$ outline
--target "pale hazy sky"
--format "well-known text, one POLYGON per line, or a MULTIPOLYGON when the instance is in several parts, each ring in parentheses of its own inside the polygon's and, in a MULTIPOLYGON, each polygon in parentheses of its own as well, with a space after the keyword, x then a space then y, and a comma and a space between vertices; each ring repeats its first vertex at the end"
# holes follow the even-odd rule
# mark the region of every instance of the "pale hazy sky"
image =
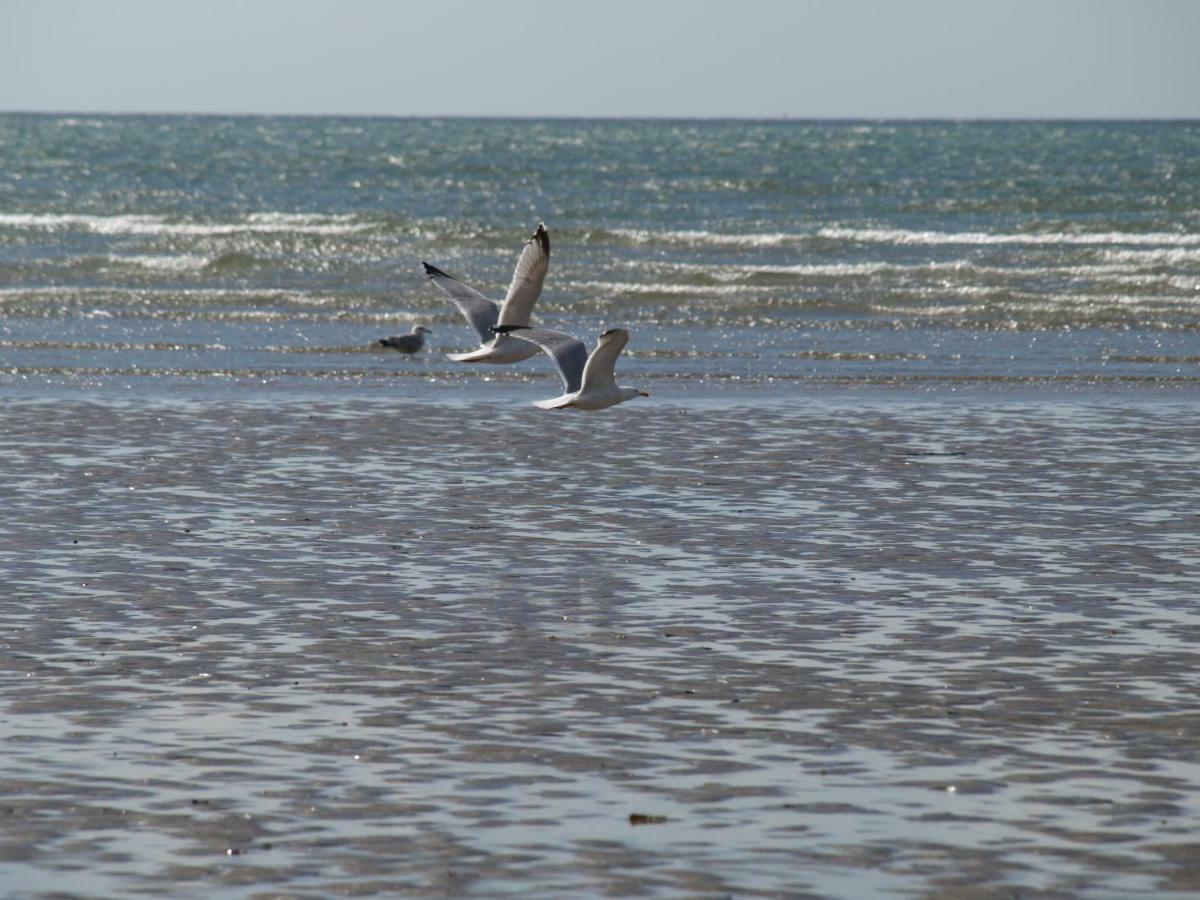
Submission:
POLYGON ((1200 0, 615 0, 51 0, 0 0, 0 110, 427 115, 914 117, 1200 117, 1200 0))

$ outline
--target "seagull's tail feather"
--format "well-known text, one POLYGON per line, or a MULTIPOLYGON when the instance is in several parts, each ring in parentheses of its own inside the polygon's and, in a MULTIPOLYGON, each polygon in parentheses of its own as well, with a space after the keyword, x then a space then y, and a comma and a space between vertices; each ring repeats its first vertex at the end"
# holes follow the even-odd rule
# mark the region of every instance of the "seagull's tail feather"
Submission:
POLYGON ((472 351, 461 353, 447 353, 446 356, 449 360, 457 362, 472 362, 481 360, 486 358, 490 350, 490 347, 484 346, 472 351))
POLYGON ((568 407, 574 402, 575 394, 565 394, 553 399, 538 401, 534 401, 532 405, 540 409, 555 409, 568 407))

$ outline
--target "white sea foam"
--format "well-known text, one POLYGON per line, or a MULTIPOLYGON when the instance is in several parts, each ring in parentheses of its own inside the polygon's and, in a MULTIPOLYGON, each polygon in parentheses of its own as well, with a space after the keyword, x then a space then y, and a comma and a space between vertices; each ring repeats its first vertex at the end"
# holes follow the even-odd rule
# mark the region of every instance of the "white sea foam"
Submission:
POLYGON ((1200 277, 1190 276, 1174 276, 1167 281, 1171 286, 1181 290, 1196 293, 1200 299, 1200 277))
MULTIPOLYGON (((735 265, 712 263, 630 262, 630 268, 651 268, 656 271, 706 275, 724 282, 732 282, 756 275, 791 275, 799 277, 832 278, 849 278, 885 275, 914 279, 929 277, 958 280, 981 277, 1002 279, 1021 278, 1099 278, 1122 283, 1141 284, 1167 280, 1167 275, 1142 272, 1144 266, 1135 264, 1133 259, 1126 263, 1113 262, 1089 265, 1003 266, 983 265, 965 260, 929 263, 903 264, 876 261, 853 263, 811 263, 788 265, 763 264, 735 265)), ((1200 251, 1178 251, 1184 253, 1200 251)))
POLYGON ((819 229, 817 237, 833 240, 914 245, 976 245, 999 244, 1036 245, 1107 245, 1186 246, 1200 246, 1200 235, 1169 232, 1101 232, 1089 233, 1067 232, 1015 233, 915 231, 904 229, 869 228, 863 229, 831 227, 819 229))
POLYGON ((12 286, 0 287, 0 296, 23 297, 93 295, 109 295, 127 300, 163 297, 191 297, 221 299, 231 298, 264 299, 288 299, 298 296, 297 292, 284 289, 270 288, 166 288, 140 287, 135 291, 107 286, 89 285, 85 286, 69 285, 40 285, 36 286, 12 286))
MULTIPOLYGON (((864 263, 773 265, 738 267, 748 274, 787 274, 818 277, 847 277, 866 276, 887 273, 898 273, 915 271, 926 272, 934 270, 933 266, 898 266, 893 264, 878 262, 864 263)), ((954 268, 953 265, 935 267, 939 269, 954 268)))
POLYGON ((7 297, 19 298, 29 296, 49 296, 94 293, 104 291, 109 289, 91 286, 81 287, 62 285, 55 285, 51 286, 0 286, 0 301, 7 297))
POLYGON ((1168 232, 1029 232, 956 232, 922 231, 905 229, 825 227, 812 233, 790 232, 727 233, 702 230, 657 230, 616 228, 609 233, 635 243, 666 243, 690 246, 775 247, 798 245, 814 238, 829 240, 904 245, 1080 245, 1091 246, 1120 245, 1164 248, 1193 247, 1200 248, 1200 234, 1168 232))
POLYGON ((1103 252, 1103 259, 1115 263, 1125 263, 1139 266, 1154 265, 1180 265, 1200 263, 1200 248, 1194 249, 1182 247, 1151 249, 1108 249, 1103 252))
POLYGON ((728 295, 771 292, 776 289, 769 286, 725 285, 690 285, 686 284, 619 282, 606 281, 572 281, 563 286, 570 289, 589 289, 621 294, 659 294, 691 296, 702 295, 728 295))
POLYGON ((279 233, 333 235, 354 233, 373 228, 373 224, 356 221, 353 217, 268 212, 251 214, 240 221, 216 222, 173 221, 163 216, 130 214, 107 216, 68 213, 62 214, 0 213, 0 227, 55 230, 75 229, 101 234, 216 236, 249 233, 279 233))
POLYGON ((704 230, 679 230, 657 231, 642 229, 613 228, 610 233, 635 243, 671 243, 692 246, 706 245, 715 246, 766 247, 782 246, 799 243, 810 237, 805 234, 777 232, 739 234, 712 232, 704 230))
MULTIPOLYGON (((956 271, 968 265, 953 262, 930 264, 899 264, 877 261, 858 263, 753 264, 732 265, 720 263, 654 263, 651 267, 658 270, 709 275, 720 280, 728 281, 760 274, 820 277, 857 277, 884 274, 924 273, 939 271, 956 271)), ((629 263, 630 268, 643 269, 649 265, 641 260, 629 263)))

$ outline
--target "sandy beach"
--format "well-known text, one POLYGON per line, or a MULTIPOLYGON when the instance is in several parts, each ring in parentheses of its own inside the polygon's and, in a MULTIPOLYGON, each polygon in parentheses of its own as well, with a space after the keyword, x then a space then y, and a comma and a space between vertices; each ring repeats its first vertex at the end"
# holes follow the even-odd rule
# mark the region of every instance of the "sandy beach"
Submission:
POLYGON ((778 395, 768 404, 654 399, 595 416, 535 411, 521 403, 330 392, 324 400, 261 392, 237 398, 28 397, 0 402, 0 565, 3 569, 0 850, 7 896, 327 897, 331 896, 1184 897, 1200 892, 1200 732, 1195 714, 1200 536, 1196 481, 1200 442, 1194 399, 1149 391, 1071 396, 778 395))

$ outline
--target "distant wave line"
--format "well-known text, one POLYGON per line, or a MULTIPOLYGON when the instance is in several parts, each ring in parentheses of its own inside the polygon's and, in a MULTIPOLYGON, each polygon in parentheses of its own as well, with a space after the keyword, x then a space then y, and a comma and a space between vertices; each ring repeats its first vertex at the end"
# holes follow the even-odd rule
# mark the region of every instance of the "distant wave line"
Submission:
POLYGON ((772 247, 800 243, 811 238, 812 234, 782 232, 760 233, 722 233, 703 230, 678 230, 656 231, 644 229, 620 228, 611 228, 593 233, 601 235, 606 233, 636 243, 675 243, 687 245, 717 245, 763 247, 772 247))
POLYGON ((1148 276, 1142 271, 1148 267, 1157 268, 1167 264, 1183 264, 1200 259, 1200 249, 1188 250, 1160 251, 1165 255, 1159 256, 1157 251, 1128 251, 1132 254, 1146 253, 1145 257, 1114 252, 1103 258, 1113 261, 1102 264, 989 265, 963 259, 937 262, 904 263, 882 262, 772 264, 644 262, 640 261, 627 263, 630 269, 652 269, 658 272, 703 275, 725 281, 760 275, 784 275, 834 278, 885 275, 920 276, 924 275, 972 277, 976 276, 1013 277, 1054 277, 1058 276, 1164 278, 1169 277, 1169 272, 1148 276))
POLYGON ((918 231, 904 229, 827 227, 817 231, 816 236, 831 240, 908 245, 988 244, 1047 245, 1138 245, 1173 247, 1178 246, 1200 246, 1200 234, 1188 234, 1169 232, 1148 232, 1144 233, 1126 232, 1045 232, 1011 233, 918 231))
POLYGON ((160 215, 126 214, 108 216, 76 213, 0 213, 0 227, 45 229, 51 230, 76 228, 99 234, 172 235, 214 236, 249 233, 338 235, 356 233, 380 227, 380 222, 364 222, 348 215, 299 214, 273 212, 250 214, 240 221, 216 222, 176 221, 160 215))
MULTIPOLYGON (((660 230, 621 227, 585 229, 580 234, 584 242, 601 242, 608 238, 639 244, 661 243, 688 246, 720 246, 754 248, 776 248, 800 245, 815 240, 902 245, 1064 245, 1135 246, 1157 248, 1200 247, 1200 234, 1169 232, 991 232, 975 231, 953 232, 891 228, 828 226, 809 231, 726 232, 703 230, 660 230)), ((256 212, 234 221, 188 221, 155 214, 21 213, 0 213, 0 227, 50 230, 77 229, 99 234, 214 236, 251 233, 278 234, 344 235, 390 227, 387 215, 371 218, 350 214, 256 212)))
POLYGON ((854 228, 828 225, 811 231, 780 231, 739 233, 702 230, 661 230, 626 228, 599 228, 585 233, 584 241, 601 242, 606 236, 636 244, 670 244, 686 246, 721 246, 751 248, 776 248, 801 245, 816 240, 863 243, 884 243, 896 245, 1023 245, 1143 246, 1157 248, 1200 247, 1200 234, 1169 232, 1077 232, 1069 231, 1025 232, 953 232, 884 228, 854 228))

